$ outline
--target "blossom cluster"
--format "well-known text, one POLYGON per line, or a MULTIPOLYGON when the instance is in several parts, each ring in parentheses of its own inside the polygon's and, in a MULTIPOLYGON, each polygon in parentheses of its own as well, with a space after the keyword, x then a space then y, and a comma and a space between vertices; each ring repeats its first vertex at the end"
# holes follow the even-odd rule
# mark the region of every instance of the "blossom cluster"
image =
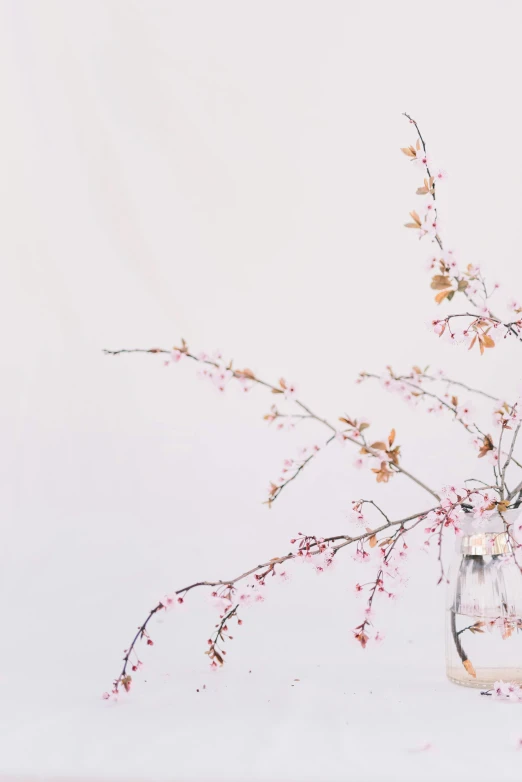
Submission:
POLYGON ((505 682, 500 680, 495 682, 491 691, 487 691, 493 698, 513 702, 522 702, 522 687, 514 682, 505 682))

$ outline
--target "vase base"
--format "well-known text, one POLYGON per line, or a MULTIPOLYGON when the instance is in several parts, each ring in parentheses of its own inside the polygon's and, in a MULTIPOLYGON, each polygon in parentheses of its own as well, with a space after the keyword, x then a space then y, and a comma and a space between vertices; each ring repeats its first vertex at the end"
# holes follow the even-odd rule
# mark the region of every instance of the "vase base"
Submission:
POLYGON ((448 668, 446 672, 447 676, 450 682, 463 686, 479 689, 490 689, 496 681, 514 682, 522 686, 522 668, 487 668, 477 669, 475 678, 470 676, 463 666, 448 668))

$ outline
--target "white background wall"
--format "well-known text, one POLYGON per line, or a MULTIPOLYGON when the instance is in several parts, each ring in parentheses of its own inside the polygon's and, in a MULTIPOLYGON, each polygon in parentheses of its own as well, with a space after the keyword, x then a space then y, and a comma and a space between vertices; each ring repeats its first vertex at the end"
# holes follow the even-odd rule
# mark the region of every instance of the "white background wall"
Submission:
MULTIPOLYGON (((451 174, 440 195, 444 233, 463 262, 483 263, 490 278, 502 281, 499 304, 522 289, 519 241, 521 207, 520 3, 514 2, 220 2, 5 0, 0 3, 0 91, 2 298, 2 429, 0 590, 4 686, 24 691, 44 679, 57 692, 99 693, 109 685, 133 628, 160 596, 195 579, 232 576, 259 561, 284 552, 297 529, 324 534, 343 532, 351 499, 374 496, 394 515, 426 505, 424 493, 399 477, 385 488, 350 469, 352 450, 330 449, 268 510, 263 504, 269 479, 277 477, 282 458, 323 436, 319 429, 277 434, 261 420, 273 400, 260 389, 243 398, 233 387, 222 398, 186 365, 165 369, 156 356, 104 357, 102 348, 171 346, 184 336, 195 351, 218 349, 272 381, 283 375, 299 385, 301 398, 331 419, 345 412, 370 418, 379 437, 395 425, 406 465, 436 487, 478 471, 465 434, 444 419, 429 420, 376 387, 354 385, 358 371, 428 363, 499 393, 511 393, 521 378, 519 354, 502 346, 483 357, 441 343, 424 326, 436 310, 424 265, 429 249, 401 227, 416 200, 417 178, 398 149, 415 138, 401 111, 418 118, 434 158, 451 174)), ((424 660, 443 676, 443 592, 435 589, 437 563, 412 553, 410 585, 402 602, 377 622, 387 630, 387 645, 363 655, 349 633, 363 611, 352 595, 356 567, 347 551, 327 577, 298 571, 291 584, 275 587, 237 635, 226 676, 252 668, 302 661, 378 667, 383 660, 424 660)), ((207 676, 202 652, 214 616, 203 595, 193 594, 186 612, 157 628, 158 644, 147 656, 149 682, 158 679, 175 663, 207 676)))

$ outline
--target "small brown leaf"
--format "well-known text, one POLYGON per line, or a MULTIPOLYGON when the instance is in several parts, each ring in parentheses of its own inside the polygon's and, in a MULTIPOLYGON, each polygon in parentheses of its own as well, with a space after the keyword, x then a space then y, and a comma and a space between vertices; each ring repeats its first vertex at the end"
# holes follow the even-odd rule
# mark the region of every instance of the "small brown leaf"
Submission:
POLYGON ((373 548, 377 545, 377 538, 375 534, 373 534, 368 540, 369 545, 372 549, 373 548))
POLYGON ((387 447, 385 443, 380 441, 378 441, 373 443, 370 447, 373 449, 381 451, 387 451, 387 447))
POLYGON ((236 370, 235 374, 239 377, 242 377, 251 379, 255 379, 255 375, 254 375, 253 371, 248 368, 246 368, 242 370, 236 370))
POLYGON ((444 289, 451 288, 451 280, 448 276, 442 275, 435 275, 432 279, 430 287, 435 290, 440 290, 444 289))
POLYGON ((388 439, 389 444, 389 448, 391 448, 392 447, 395 440, 396 434, 396 432, 394 428, 393 428, 390 433, 388 439))
POLYGON ((425 187, 421 187, 417 188, 416 193, 418 195, 425 195, 429 193, 429 189, 424 186, 425 187))
POLYGON ((450 289, 446 290, 441 290, 435 297, 435 299, 436 303, 440 304, 446 297, 450 297, 448 296, 454 292, 450 289))
POLYGON ((416 157, 415 153, 411 148, 401 148, 401 151, 407 156, 411 158, 416 157))
POLYGON ((132 678, 130 675, 125 675, 121 680, 121 684, 122 684, 126 692, 129 692, 131 688, 132 678))
POLYGON ((483 443, 479 451, 478 458, 484 457, 489 451, 494 450, 494 445, 491 437, 488 433, 483 439, 483 443))

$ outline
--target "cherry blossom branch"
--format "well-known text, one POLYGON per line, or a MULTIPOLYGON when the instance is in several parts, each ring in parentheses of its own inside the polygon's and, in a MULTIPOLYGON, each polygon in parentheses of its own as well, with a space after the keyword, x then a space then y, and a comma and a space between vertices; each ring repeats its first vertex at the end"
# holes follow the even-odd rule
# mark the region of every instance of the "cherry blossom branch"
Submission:
MULTIPOLYGON (((295 388, 281 379, 278 386, 272 384, 259 378, 249 369, 237 370, 232 368, 232 362, 226 367, 204 354, 197 356, 189 352, 186 342, 182 339, 182 346, 169 351, 161 348, 141 349, 143 348, 111 350, 104 350, 105 355, 118 355, 126 353, 141 353, 170 355, 170 362, 176 363, 183 358, 188 358, 204 366, 211 367, 218 372, 217 379, 223 384, 219 387, 222 391, 230 378, 237 378, 247 390, 252 383, 268 388, 273 394, 281 395, 290 400, 305 413, 307 417, 326 427, 332 434, 325 445, 329 444, 340 434, 337 428, 325 418, 313 412, 309 406, 296 398, 295 388)), ((299 464, 294 473, 278 484, 272 483, 267 504, 270 505, 280 494, 303 470, 317 454, 321 449, 316 447, 310 455, 299 464)), ((377 478, 396 472, 402 474, 437 499, 439 495, 418 478, 399 464, 395 458, 392 470, 377 470, 377 478)), ((346 432, 342 434, 342 439, 360 447, 362 442, 366 450, 367 454, 378 459, 381 455, 379 450, 367 444, 360 431, 352 426, 350 431, 354 432, 356 436, 346 432)), ((265 417, 275 419, 280 415, 277 410, 273 414, 265 417)))
MULTIPOLYGON (((460 381, 455 380, 448 377, 442 373, 437 377, 419 369, 419 367, 414 367, 413 372, 421 379, 425 379, 429 381, 445 383, 448 386, 457 386, 473 394, 479 395, 499 404, 504 402, 504 400, 480 389, 474 388, 460 381)), ((411 379, 412 375, 395 375, 396 379, 400 381, 411 379)))
MULTIPOLYGON (((456 292, 461 292, 474 307, 478 307, 482 310, 480 314, 464 313, 451 317, 471 317, 472 321, 466 330, 464 336, 469 339, 470 350, 477 343, 482 354, 486 348, 493 348, 496 344, 488 333, 490 328, 502 325, 506 328, 506 333, 515 336, 518 341, 522 340, 522 318, 505 323, 494 315, 486 304, 481 309, 474 296, 481 294, 486 302, 498 286, 494 285, 492 293, 488 293, 486 283, 479 268, 470 264, 464 272, 451 273, 457 265, 450 251, 445 251, 440 234, 436 202, 436 183, 444 178, 443 172, 438 172, 433 177, 429 165, 429 158, 426 145, 417 122, 408 114, 404 113, 416 130, 418 137, 416 145, 402 148, 403 153, 413 162, 423 169, 427 176, 422 187, 417 188, 417 195, 432 197, 425 206, 425 213, 420 216, 415 209, 410 214, 412 221, 405 226, 418 232, 420 238, 427 236, 438 245, 443 257, 434 257, 431 264, 432 269, 439 267, 440 273, 433 277, 431 287, 438 291, 435 300, 439 304, 446 299, 451 300, 456 292)), ((519 315, 522 311, 522 307, 515 305, 513 309, 519 315)), ((442 321, 434 321, 435 330, 442 321)), ((440 337, 445 329, 445 325, 438 332, 440 337)))
MULTIPOLYGON (((340 534, 324 538, 317 538, 313 536, 302 536, 299 541, 299 549, 256 565, 230 579, 204 580, 195 582, 176 590, 172 596, 166 596, 151 609, 143 623, 139 626, 128 648, 124 651, 123 666, 118 677, 114 681, 111 693, 105 693, 104 697, 118 696, 120 686, 127 692, 131 689, 132 676, 129 672, 130 666, 133 673, 139 670, 142 664, 136 655, 136 664, 131 664, 131 656, 136 654, 136 644, 145 638, 148 646, 155 645, 147 631, 151 618, 161 610, 168 610, 177 603, 184 603, 189 592, 200 587, 221 587, 226 590, 225 599, 229 602, 234 593, 234 586, 253 575, 257 583, 264 583, 268 574, 274 574, 277 565, 303 557, 312 558, 328 550, 330 561, 338 551, 351 544, 375 540, 377 535, 384 531, 398 526, 405 532, 409 531, 437 507, 407 516, 401 520, 391 521, 373 501, 361 500, 361 504, 368 503, 377 508, 387 521, 381 525, 355 536, 340 534), (416 522, 407 528, 409 522, 416 522)), ((227 619, 237 614, 238 603, 226 612, 219 625, 214 638, 209 639, 209 650, 212 660, 215 656, 221 664, 223 651, 215 646, 221 636, 227 619)), ((296 543, 298 539, 293 539, 291 543, 296 543)))
MULTIPOLYGON (((410 375, 395 375, 390 367, 386 367, 388 374, 382 376, 364 371, 359 374, 359 382, 369 379, 379 380, 388 391, 400 391, 405 401, 417 401, 424 397, 433 399, 438 403, 438 407, 428 408, 427 412, 436 412, 446 409, 453 415, 454 419, 469 433, 480 436, 481 440, 475 439, 474 442, 478 450, 479 457, 485 456, 488 452, 492 458, 495 475, 496 473, 495 466, 501 455, 509 456, 507 451, 502 451, 502 435, 497 450, 494 446, 493 441, 470 417, 471 413, 469 406, 460 404, 457 396, 452 396, 449 401, 437 394, 427 390, 421 385, 425 375, 416 366, 410 375)), ((507 428, 510 422, 518 417, 517 404, 513 405, 503 403, 497 412, 500 418, 499 422, 503 428, 507 428)), ((522 465, 513 456, 512 449, 507 464, 512 462, 522 469, 522 465)))

